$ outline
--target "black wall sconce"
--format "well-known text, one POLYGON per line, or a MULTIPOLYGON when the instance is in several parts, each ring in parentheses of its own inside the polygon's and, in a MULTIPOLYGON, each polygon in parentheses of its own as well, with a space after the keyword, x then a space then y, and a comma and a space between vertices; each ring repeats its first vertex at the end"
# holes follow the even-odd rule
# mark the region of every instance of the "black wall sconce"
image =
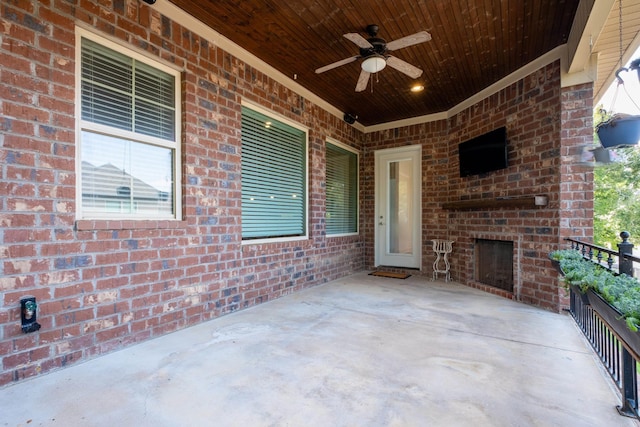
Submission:
POLYGON ((34 332, 40 329, 41 325, 37 321, 37 305, 35 297, 25 297, 20 300, 21 306, 21 319, 22 329, 24 333, 34 332))

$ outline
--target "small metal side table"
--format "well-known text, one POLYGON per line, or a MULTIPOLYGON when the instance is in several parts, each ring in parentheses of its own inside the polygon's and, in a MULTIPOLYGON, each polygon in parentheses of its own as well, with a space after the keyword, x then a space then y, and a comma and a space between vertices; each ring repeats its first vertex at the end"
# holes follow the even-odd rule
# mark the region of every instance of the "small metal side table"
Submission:
POLYGON ((433 265, 433 280, 437 280, 439 272, 445 274, 445 281, 449 282, 450 278, 450 265, 448 261, 448 254, 452 252, 452 245, 455 241, 436 239, 432 240, 433 245, 433 249, 437 256, 435 261, 433 265), (442 260, 444 263, 444 269, 440 268, 439 263, 440 265, 442 260))

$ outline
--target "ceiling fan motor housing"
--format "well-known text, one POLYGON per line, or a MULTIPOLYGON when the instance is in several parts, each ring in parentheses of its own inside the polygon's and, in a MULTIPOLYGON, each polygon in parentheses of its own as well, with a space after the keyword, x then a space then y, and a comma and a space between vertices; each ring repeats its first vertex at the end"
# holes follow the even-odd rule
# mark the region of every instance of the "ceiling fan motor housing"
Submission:
POLYGON ((374 54, 383 55, 387 52, 386 42, 383 38, 372 37, 366 40, 374 47, 370 48, 360 48, 360 56, 365 58, 374 54))
POLYGON ((375 37, 377 34, 379 30, 379 26, 375 24, 368 24, 365 30, 371 37, 375 37))
POLYGON ((417 33, 394 40, 388 44, 385 40, 377 36, 378 30, 378 25, 368 25, 366 29, 369 38, 367 39, 358 33, 347 33, 342 35, 347 39, 359 47, 359 55, 349 57, 317 69, 314 71, 318 74, 356 61, 361 58, 361 71, 355 88, 356 92, 362 92, 367 86, 370 76, 381 71, 388 65, 400 72, 416 80, 422 74, 423 70, 410 64, 403 60, 389 54, 389 52, 431 40, 431 35, 426 31, 421 31, 417 33))

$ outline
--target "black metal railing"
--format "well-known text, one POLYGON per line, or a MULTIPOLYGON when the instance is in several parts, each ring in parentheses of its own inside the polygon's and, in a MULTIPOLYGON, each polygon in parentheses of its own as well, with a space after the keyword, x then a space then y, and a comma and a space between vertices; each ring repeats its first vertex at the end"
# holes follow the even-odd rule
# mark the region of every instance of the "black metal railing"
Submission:
POLYGON ((634 245, 628 241, 630 234, 624 231, 619 234, 623 241, 618 244, 618 251, 586 242, 583 242, 575 239, 567 238, 564 240, 570 242, 571 248, 580 252, 587 259, 615 273, 624 273, 634 278, 634 261, 640 267, 640 258, 633 256, 632 252, 634 245))
MULTIPOLYGON (((591 306, 583 300, 583 296, 570 291, 570 312, 596 353, 619 390, 621 395, 622 405, 617 408, 622 415, 638 418, 638 396, 637 365, 639 361, 639 357, 628 351, 607 323, 595 312, 591 306)), ((615 251, 589 243, 573 239, 565 239, 571 243, 571 248, 580 251, 585 258, 602 266, 617 274, 627 274, 634 277, 634 262, 640 263, 640 259, 632 255, 633 244, 628 241, 629 233, 621 232, 622 242, 618 244, 619 250, 615 251)))

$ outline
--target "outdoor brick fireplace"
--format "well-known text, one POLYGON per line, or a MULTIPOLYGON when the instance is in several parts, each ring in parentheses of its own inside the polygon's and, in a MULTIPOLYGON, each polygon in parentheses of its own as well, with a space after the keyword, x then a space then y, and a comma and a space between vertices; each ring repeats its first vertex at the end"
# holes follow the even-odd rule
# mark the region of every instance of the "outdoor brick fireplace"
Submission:
POLYGON ((522 285, 521 270, 521 236, 513 234, 501 233, 472 233, 473 248, 472 271, 470 285, 508 298, 519 300, 522 285))
POLYGON ((513 254, 513 241, 485 239, 476 239, 475 244, 474 280, 478 282, 504 290, 508 292, 513 292, 513 267, 514 263, 513 254))

